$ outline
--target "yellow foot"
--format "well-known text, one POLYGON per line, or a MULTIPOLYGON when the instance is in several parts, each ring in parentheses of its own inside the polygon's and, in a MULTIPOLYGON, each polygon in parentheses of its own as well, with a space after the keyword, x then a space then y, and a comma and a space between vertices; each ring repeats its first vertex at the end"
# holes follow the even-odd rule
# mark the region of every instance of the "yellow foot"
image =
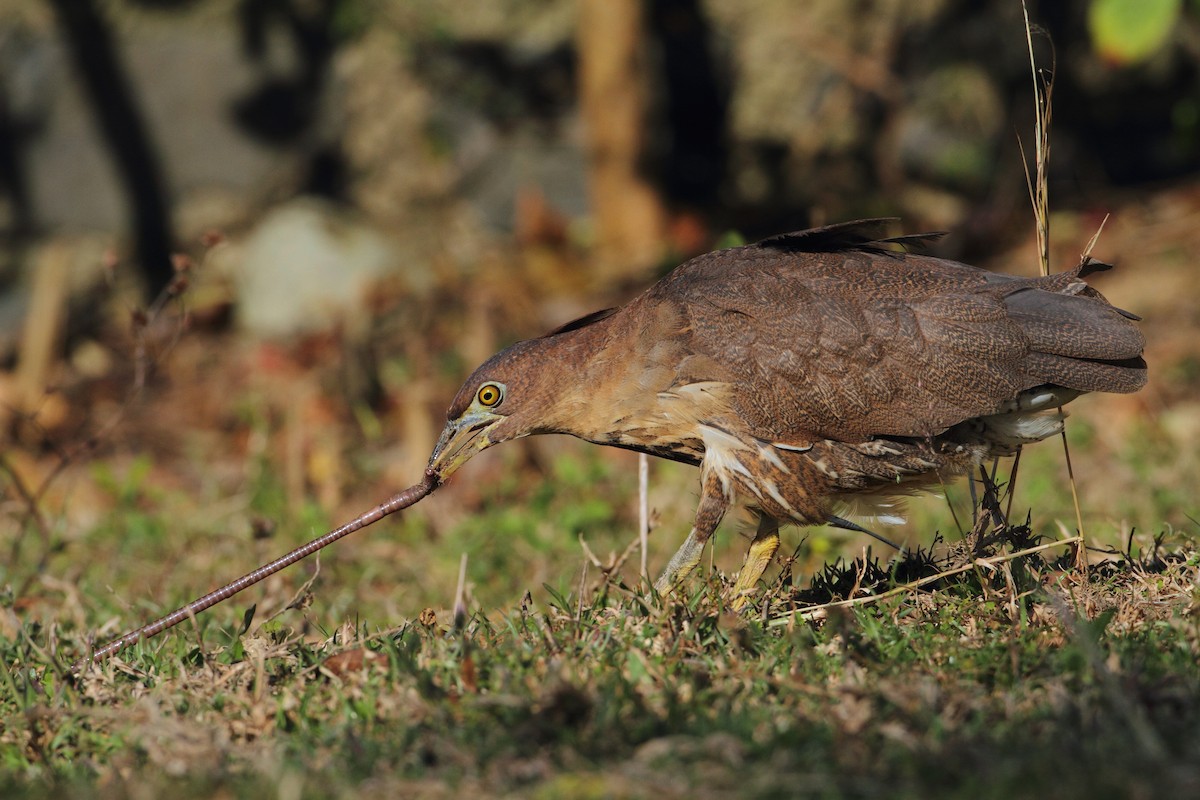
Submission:
POLYGON ((694 528, 688 537, 671 559, 664 571, 655 583, 655 588, 660 594, 665 595, 670 593, 679 585, 684 582, 700 563, 707 537, 698 537, 694 528))
POLYGON ((741 611, 747 604, 756 590, 758 581, 772 560, 780 545, 780 538, 777 526, 764 529, 761 525, 759 532, 750 545, 745 562, 731 591, 732 607, 735 611, 741 611))

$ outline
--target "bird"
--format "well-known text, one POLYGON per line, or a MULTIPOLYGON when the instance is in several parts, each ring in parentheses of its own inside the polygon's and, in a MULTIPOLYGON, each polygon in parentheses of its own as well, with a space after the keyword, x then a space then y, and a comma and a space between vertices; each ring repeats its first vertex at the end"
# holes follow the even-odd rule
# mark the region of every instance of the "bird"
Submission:
POLYGON ((757 516, 757 527, 731 594, 735 608, 746 603, 779 547, 781 525, 829 525, 870 533, 841 514, 883 507, 902 496, 945 485, 990 459, 1062 432, 1066 403, 1087 392, 1131 393, 1146 384, 1145 341, 1135 315, 1112 305, 1084 279, 1111 266, 1086 256, 1071 270, 1041 277, 1015 277, 922 253, 942 233, 885 237, 891 219, 865 219, 788 233, 698 256, 680 265, 626 304, 588 314, 539 337, 512 344, 474 370, 454 397, 426 470, 439 485, 476 454, 500 443, 532 435, 564 434, 699 467, 699 499, 690 531, 654 585, 669 594, 690 577, 727 510, 740 500, 757 516))

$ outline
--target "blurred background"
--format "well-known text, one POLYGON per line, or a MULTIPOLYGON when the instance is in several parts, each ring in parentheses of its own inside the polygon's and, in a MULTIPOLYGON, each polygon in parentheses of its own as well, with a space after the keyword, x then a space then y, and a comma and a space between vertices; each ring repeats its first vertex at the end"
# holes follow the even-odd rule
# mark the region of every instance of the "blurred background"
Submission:
MULTIPOLYGON (((1018 0, 0 0, 0 388, 3 584, 15 603, 63 593, 67 584, 93 599, 124 573, 128 591, 191 595, 215 573, 229 578, 417 480, 459 381, 498 348, 632 296, 688 255, 805 226, 870 216, 900 216, 896 231, 949 230, 937 254, 1026 275, 1038 270, 1023 154, 1033 155, 1034 84, 1018 0)), ((1134 397, 1087 397, 1076 403, 1070 429, 1085 512, 1100 540, 1123 546, 1133 531, 1195 530, 1200 425, 1197 255, 1200 251, 1200 3, 1192 0, 1030 0, 1039 64, 1055 68, 1050 193, 1054 268, 1070 268, 1109 214, 1093 254, 1119 267, 1096 282, 1113 302, 1145 316, 1153 384, 1134 397)), ((399 523, 325 558, 411 615, 420 603, 447 603, 460 552, 469 552, 479 597, 503 603, 544 582, 574 584, 584 536, 603 561, 636 537, 636 455, 543 437, 491 451, 399 523)), ((659 569, 690 525, 696 473, 656 461, 650 498, 657 512, 651 570, 659 569)), ((1058 444, 1037 447, 1018 501, 1048 531, 1075 524, 1058 444)), ((915 503, 909 533, 921 542, 952 529, 943 499, 915 503)), ((821 533, 806 540, 805 558, 816 564, 848 540, 821 533)), ((735 569, 744 548, 726 538, 717 559, 735 569)))

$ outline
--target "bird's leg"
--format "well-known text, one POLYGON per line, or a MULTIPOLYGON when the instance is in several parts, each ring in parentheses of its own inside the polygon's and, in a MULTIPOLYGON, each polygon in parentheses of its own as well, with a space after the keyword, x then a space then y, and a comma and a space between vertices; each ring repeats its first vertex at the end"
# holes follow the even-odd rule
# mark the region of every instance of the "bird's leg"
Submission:
POLYGON ((760 514, 757 532, 750 545, 745 562, 731 593, 733 609, 740 610, 747 603, 763 573, 772 560, 780 545, 779 521, 765 514, 760 514))
POLYGON ((702 476, 702 493, 693 526, 687 538, 670 560, 666 568, 655 583, 656 590, 663 594, 668 593, 686 579, 700 562, 706 544, 720 522, 729 504, 730 500, 717 476, 705 470, 702 476))

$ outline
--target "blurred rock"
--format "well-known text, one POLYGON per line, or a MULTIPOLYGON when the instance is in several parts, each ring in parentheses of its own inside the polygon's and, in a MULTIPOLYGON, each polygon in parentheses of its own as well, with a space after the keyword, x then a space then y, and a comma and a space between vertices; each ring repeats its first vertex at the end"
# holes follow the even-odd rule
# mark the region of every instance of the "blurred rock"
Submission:
POLYGON ((72 368, 80 377, 90 380, 96 380, 108 375, 113 366, 114 358, 111 350, 99 342, 93 339, 85 339, 77 344, 69 355, 69 361, 72 368))
POLYGON ((386 236, 342 209, 312 198, 301 198, 269 211, 245 239, 240 263, 235 268, 237 320, 247 330, 260 336, 283 337, 345 323, 353 334, 355 319, 363 317, 365 294, 374 281, 396 266, 397 252, 386 236))

